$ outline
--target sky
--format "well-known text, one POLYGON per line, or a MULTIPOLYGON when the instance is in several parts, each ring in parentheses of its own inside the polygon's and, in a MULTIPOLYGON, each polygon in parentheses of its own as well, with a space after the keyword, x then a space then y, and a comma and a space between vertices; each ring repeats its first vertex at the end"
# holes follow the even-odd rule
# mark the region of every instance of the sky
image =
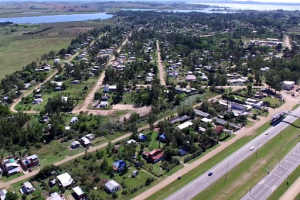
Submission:
MULTIPOLYGON (((252 1, 261 2, 276 3, 299 3, 300 1, 300 0, 283 0, 285 1, 281 0, 254 0, 252 1)), ((239 1, 243 1, 241 0, 236 0, 239 1)))

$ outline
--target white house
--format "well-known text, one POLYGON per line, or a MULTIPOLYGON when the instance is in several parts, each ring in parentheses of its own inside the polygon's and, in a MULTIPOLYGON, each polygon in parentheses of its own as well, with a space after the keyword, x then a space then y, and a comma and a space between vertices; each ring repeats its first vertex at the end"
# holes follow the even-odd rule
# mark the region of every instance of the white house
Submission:
POLYGON ((55 192, 55 193, 50 194, 50 198, 49 196, 46 200, 64 200, 59 194, 55 192))
POLYGON ((188 127, 193 125, 193 123, 189 121, 188 121, 186 122, 185 122, 177 126, 177 128, 181 130, 188 127))
POLYGON ((119 190, 120 189, 120 185, 115 181, 113 180, 108 181, 105 185, 105 188, 111 193, 113 193, 119 190))
POLYGON ((89 139, 85 137, 82 137, 81 139, 81 143, 82 142, 84 146, 90 146, 91 144, 91 143, 89 139))
POLYGON ((294 88, 295 82, 293 81, 283 81, 282 86, 283 89, 288 90, 292 90, 294 88))
POLYGON ((7 191, 8 190, 0 190, 0 200, 5 200, 6 195, 7 191))
POLYGON ((80 145, 81 144, 77 141, 73 141, 71 144, 71 148, 74 149, 79 147, 80 145))
POLYGON ((132 139, 130 140, 129 141, 128 139, 127 144, 136 144, 136 141, 132 139))
POLYGON ((62 174, 58 176, 57 177, 57 178, 59 181, 62 187, 66 187, 74 183, 74 181, 71 176, 67 173, 63 173, 65 174, 62 174))
POLYGON ((25 182, 24 181, 23 186, 20 190, 21 194, 29 194, 34 192, 35 190, 31 183, 27 181, 28 182, 25 182))
POLYGON ((60 62, 60 59, 58 58, 54 60, 55 65, 56 64, 60 62))

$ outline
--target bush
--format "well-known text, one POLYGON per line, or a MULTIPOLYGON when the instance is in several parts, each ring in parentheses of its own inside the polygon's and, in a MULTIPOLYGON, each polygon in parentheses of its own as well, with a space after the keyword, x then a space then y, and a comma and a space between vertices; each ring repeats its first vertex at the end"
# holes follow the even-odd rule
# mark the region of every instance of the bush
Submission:
POLYGON ((127 195, 128 191, 129 190, 125 189, 123 191, 122 189, 122 194, 125 195, 127 195))

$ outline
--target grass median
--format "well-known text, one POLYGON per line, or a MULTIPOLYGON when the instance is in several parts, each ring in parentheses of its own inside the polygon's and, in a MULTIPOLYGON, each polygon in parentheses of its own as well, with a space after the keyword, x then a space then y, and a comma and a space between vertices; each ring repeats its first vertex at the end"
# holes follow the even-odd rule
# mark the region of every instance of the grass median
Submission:
POLYGON ((270 123, 266 123, 258 129, 254 135, 241 138, 225 149, 224 150, 208 160, 182 176, 181 180, 177 180, 165 187, 151 196, 146 199, 148 200, 155 200, 164 199, 172 194, 195 179, 214 166, 223 160, 227 157, 250 141, 255 137, 260 134, 266 130, 270 127, 270 123))
MULTIPOLYGON (((267 175, 269 165, 271 171, 285 155, 289 153, 292 148, 294 148, 299 141, 299 131, 298 127, 300 126, 300 120, 294 121, 294 126, 290 126, 283 130, 281 136, 279 134, 272 139, 259 149, 258 152, 251 155, 238 165, 227 173, 226 180, 224 175, 212 185, 205 190, 198 194, 194 199, 240 199, 250 190, 251 186, 253 187, 263 178, 267 175)), ((271 198, 274 199, 279 199, 277 198, 271 198)))

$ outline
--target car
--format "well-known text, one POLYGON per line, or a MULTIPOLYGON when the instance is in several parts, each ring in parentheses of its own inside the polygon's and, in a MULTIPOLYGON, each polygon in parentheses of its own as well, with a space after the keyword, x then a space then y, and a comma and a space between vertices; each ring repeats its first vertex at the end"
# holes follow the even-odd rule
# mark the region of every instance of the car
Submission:
POLYGON ((265 135, 268 135, 268 132, 266 132, 265 135))
POLYGON ((30 168, 27 170, 30 172, 32 172, 32 169, 30 168))
POLYGON ((209 172, 208 175, 208 176, 212 176, 213 174, 213 172, 209 172))
POLYGON ((254 146, 253 145, 250 149, 250 151, 253 151, 254 150, 254 146))

